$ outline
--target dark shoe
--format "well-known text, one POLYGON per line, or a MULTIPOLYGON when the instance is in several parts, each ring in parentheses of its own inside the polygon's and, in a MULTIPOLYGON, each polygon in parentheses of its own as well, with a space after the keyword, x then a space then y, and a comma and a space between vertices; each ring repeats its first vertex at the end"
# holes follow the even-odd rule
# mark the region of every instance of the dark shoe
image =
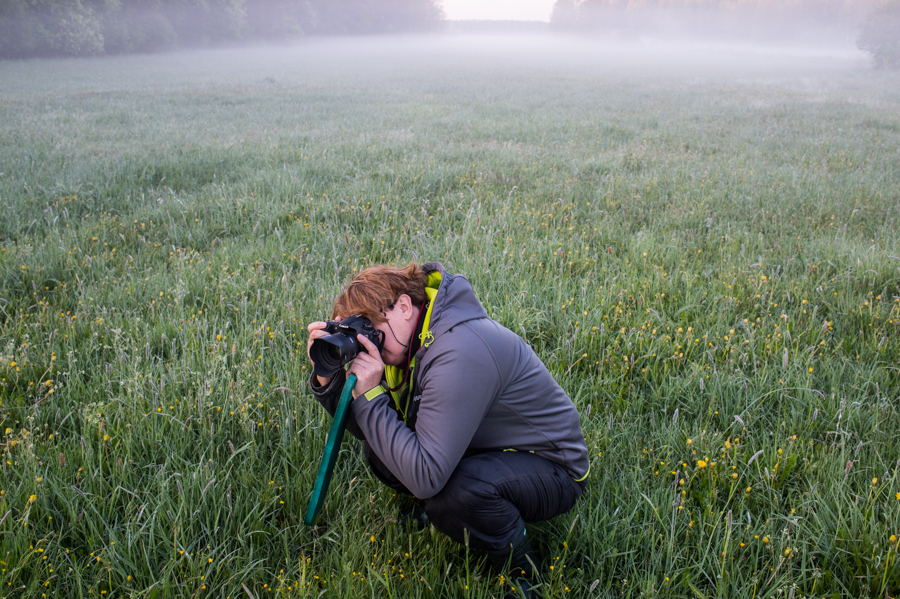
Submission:
POLYGON ((419 530, 426 530, 430 525, 430 521, 423 507, 415 506, 414 507, 400 510, 398 517, 398 522, 402 525, 419 530))
POLYGON ((498 572, 508 572, 507 577, 514 589, 506 595, 506 599, 531 599, 539 597, 540 577, 540 559, 532 547, 523 526, 522 530, 509 549, 487 552, 488 560, 498 572))

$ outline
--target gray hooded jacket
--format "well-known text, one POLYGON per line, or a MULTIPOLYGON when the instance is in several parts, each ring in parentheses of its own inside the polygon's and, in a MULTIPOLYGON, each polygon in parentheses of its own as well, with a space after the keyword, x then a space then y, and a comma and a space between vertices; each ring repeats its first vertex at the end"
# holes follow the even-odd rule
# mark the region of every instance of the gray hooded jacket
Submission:
MULTIPOLYGON (((357 397, 352 403, 347 430, 367 442, 384 464, 415 496, 424 499, 439 493, 463 456, 494 451, 528 451, 563 466, 576 481, 585 479, 589 469, 587 450, 575 406, 531 348, 519 336, 489 318, 464 276, 447 274, 439 263, 429 263, 422 266, 426 273, 440 273, 439 285, 431 306, 428 341, 417 351, 412 376, 412 394, 406 389, 392 397, 382 390, 357 397)), ((322 388, 312 375, 310 383, 316 397, 332 416, 346 376, 341 372, 322 388)))

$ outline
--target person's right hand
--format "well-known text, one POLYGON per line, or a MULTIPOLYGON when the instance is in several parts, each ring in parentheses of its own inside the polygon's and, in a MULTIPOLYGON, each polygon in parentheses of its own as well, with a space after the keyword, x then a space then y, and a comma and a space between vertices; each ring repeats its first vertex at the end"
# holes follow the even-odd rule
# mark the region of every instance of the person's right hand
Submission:
POLYGON ((357 375, 357 380, 353 392, 354 399, 359 396, 378 386, 384 374, 385 366, 377 346, 363 335, 358 335, 357 340, 366 350, 358 353, 348 368, 347 373, 357 375))
MULTIPOLYGON (((330 335, 325 331, 326 323, 321 321, 317 321, 309 324, 307 328, 310 333, 307 345, 307 355, 309 358, 309 354, 312 343, 317 339, 330 335)), ((332 377, 323 377, 316 375, 319 386, 326 386, 331 381, 332 377)), ((340 316, 334 320, 341 321, 340 316)), ((312 364, 312 360, 310 357, 310 361, 312 364)))

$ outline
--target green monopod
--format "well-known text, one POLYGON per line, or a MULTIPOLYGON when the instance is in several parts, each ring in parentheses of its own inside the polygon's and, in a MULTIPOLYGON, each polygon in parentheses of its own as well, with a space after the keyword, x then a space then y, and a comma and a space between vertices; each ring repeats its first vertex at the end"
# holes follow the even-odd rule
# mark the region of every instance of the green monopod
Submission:
POLYGON ((357 379, 356 374, 349 374, 344 385, 333 419, 332 425, 326 441, 325 447, 309 506, 304 519, 304 523, 309 526, 313 525, 324 503, 332 476, 343 437, 350 409, 351 393, 357 379))

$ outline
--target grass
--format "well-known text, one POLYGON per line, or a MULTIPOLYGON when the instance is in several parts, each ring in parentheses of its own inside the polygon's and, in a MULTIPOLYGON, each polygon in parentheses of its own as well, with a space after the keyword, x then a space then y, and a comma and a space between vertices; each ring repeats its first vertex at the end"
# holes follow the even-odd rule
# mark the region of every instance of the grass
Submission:
POLYGON ((853 54, 686 49, 655 54, 640 44, 623 47, 511 38, 490 49, 471 39, 315 42, 295 47, 97 59, 0 62, 0 434, 0 597, 503 596, 503 582, 478 557, 434 531, 410 532, 395 524, 399 501, 368 472, 353 442, 346 442, 318 527, 301 524, 330 421, 306 389, 305 324, 326 314, 342 283, 367 264, 436 260, 469 278, 490 315, 529 341, 576 403, 592 458, 592 474, 585 496, 570 514, 528 528, 543 557, 547 597, 886 597, 900 595, 897 536, 900 532, 900 238, 900 78, 872 71, 853 54))

